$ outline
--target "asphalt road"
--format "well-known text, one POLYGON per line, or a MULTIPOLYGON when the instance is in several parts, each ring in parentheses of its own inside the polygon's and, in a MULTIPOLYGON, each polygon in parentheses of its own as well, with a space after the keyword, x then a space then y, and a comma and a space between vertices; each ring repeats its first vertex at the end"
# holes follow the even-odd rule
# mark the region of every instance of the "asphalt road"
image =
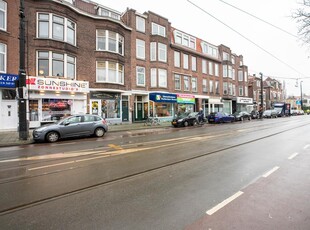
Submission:
POLYGON ((289 118, 257 120, 229 124, 209 125, 176 129, 160 130, 153 133, 133 132, 107 134, 103 139, 93 138, 65 141, 53 144, 38 144, 20 147, 0 148, 0 229, 165 229, 310 229, 310 207, 309 203, 310 177, 310 141, 309 136, 310 116, 299 116, 289 118))

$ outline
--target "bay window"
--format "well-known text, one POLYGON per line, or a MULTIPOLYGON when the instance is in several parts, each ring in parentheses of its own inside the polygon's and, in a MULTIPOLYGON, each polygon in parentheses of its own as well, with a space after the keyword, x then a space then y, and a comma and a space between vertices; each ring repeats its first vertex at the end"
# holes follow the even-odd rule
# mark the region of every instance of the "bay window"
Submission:
POLYGON ((99 51, 107 51, 120 54, 120 55, 124 55, 124 37, 119 34, 112 31, 106 30, 97 30, 96 33, 96 50, 99 51))
POLYGON ((117 62, 109 61, 97 61, 96 66, 96 82, 107 83, 124 84, 124 66, 121 64, 117 62))

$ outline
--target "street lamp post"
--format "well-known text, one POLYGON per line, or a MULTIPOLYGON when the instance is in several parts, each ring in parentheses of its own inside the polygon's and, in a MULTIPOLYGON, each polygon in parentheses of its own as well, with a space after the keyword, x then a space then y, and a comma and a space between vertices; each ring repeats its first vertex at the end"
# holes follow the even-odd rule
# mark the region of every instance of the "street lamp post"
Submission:
POLYGON ((25 27, 24 0, 20 0, 20 27, 19 34, 20 44, 19 42, 20 54, 19 78, 18 87, 18 96, 19 94, 18 101, 19 123, 19 139, 22 140, 27 140, 28 138, 28 132, 27 115, 26 111, 27 107, 27 98, 25 98, 26 82, 25 60, 25 27))
POLYGON ((301 97, 301 110, 303 110, 303 104, 302 91, 302 85, 303 81, 300 81, 300 85, 301 97))
POLYGON ((263 116, 263 73, 259 73, 261 78, 261 85, 260 83, 261 87, 261 99, 260 97, 261 101, 261 105, 260 116, 261 120, 263 118, 262 114, 263 116))

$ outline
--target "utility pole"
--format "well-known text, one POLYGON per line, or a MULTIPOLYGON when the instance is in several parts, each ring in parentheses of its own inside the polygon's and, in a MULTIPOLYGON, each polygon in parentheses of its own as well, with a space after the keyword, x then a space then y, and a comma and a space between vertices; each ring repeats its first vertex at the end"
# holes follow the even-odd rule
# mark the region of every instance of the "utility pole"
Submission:
POLYGON ((26 140, 28 139, 28 135, 27 112, 26 114, 27 106, 27 98, 25 98, 27 93, 26 82, 25 60, 25 27, 24 0, 20 0, 20 10, 19 14, 20 18, 19 39, 20 40, 19 44, 20 54, 19 79, 18 86, 18 104, 19 126, 19 139, 22 140, 26 140))
POLYGON ((302 85, 303 81, 300 81, 300 85, 301 97, 301 110, 303 110, 303 100, 302 95, 303 97, 302 92, 302 85))
POLYGON ((261 101, 261 106, 260 117, 262 120, 263 116, 262 117, 263 113, 263 73, 260 72, 259 75, 260 73, 261 81, 261 85, 260 83, 261 87, 261 99, 260 97, 261 101))

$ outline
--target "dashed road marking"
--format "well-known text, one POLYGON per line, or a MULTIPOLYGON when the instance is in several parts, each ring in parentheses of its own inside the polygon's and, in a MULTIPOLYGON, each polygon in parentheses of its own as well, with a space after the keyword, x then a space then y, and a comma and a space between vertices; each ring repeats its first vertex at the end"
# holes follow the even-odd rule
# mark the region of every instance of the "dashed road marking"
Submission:
POLYGON ((241 191, 239 191, 230 197, 226 199, 206 212, 206 214, 211 215, 213 214, 231 202, 243 194, 243 192, 241 191))
POLYGON ((309 148, 310 146, 308 143, 307 145, 305 145, 303 149, 305 150, 309 148))
POLYGON ((290 160, 291 160, 296 157, 299 153, 295 152, 297 153, 293 153, 290 157, 287 158, 290 160))
POLYGON ((280 167, 277 166, 275 167, 263 175, 264 176, 261 176, 266 178, 267 177, 280 168, 280 167))

